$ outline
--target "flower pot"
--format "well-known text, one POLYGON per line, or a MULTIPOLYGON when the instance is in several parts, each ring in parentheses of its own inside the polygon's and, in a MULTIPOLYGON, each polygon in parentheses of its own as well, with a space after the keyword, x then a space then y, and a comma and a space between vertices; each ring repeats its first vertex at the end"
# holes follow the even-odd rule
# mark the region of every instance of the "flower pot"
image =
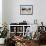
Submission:
POLYGON ((4 44, 4 42, 5 38, 0 38, 0 44, 4 44))

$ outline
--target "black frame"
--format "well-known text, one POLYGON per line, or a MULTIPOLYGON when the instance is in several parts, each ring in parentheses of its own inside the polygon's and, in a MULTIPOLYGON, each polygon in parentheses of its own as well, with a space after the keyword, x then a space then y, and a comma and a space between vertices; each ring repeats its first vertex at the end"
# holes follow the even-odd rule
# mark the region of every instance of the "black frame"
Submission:
POLYGON ((20 15, 32 15, 33 14, 33 5, 20 5, 20 15), (26 7, 31 6, 32 7, 32 9, 31 7, 32 13, 30 14, 22 14, 21 11, 21 7, 24 6, 22 7, 26 6, 24 7, 28 6, 26 7))

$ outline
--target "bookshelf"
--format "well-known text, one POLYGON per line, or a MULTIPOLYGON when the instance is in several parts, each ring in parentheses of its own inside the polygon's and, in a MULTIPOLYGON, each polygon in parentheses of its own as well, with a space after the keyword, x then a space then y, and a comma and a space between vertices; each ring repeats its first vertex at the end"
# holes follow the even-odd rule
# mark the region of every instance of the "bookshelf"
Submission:
POLYGON ((9 25, 9 29, 11 31, 9 31, 11 36, 12 33, 12 35, 17 34, 15 35, 19 35, 22 34, 20 35, 25 36, 26 32, 26 28, 32 26, 30 25, 9 25))

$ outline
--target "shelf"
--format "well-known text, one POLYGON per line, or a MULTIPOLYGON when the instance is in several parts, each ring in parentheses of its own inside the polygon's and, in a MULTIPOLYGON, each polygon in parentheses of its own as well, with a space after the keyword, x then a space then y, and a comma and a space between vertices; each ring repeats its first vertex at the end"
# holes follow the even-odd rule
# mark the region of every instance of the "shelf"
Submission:
MULTIPOLYGON (((22 32, 15 32, 18 33, 24 33, 22 32)), ((16 33, 14 32, 9 32, 12 33, 16 33)))
POLYGON ((14 32, 9 32, 12 33, 16 33, 14 32))
POLYGON ((24 33, 22 32, 15 32, 18 33, 24 33))
POLYGON ((15 29, 16 33, 16 34, 19 34, 17 35, 22 34, 24 37, 26 33, 26 28, 32 26, 30 25, 9 25, 10 29, 10 33, 15 33, 14 31, 15 29), (14 29, 14 27, 15 27, 15 28, 14 29), (20 32, 20 30, 21 30, 21 31, 20 32), (11 32, 12 31, 14 32, 11 32))
POLYGON ((32 26, 30 25, 8 25, 11 26, 32 26))

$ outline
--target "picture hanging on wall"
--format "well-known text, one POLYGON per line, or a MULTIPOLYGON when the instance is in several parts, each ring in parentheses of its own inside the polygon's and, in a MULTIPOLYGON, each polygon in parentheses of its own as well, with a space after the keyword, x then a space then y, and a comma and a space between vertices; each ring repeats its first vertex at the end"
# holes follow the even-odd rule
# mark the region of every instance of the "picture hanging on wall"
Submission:
POLYGON ((20 5, 20 15, 32 15, 33 13, 33 5, 20 5))

